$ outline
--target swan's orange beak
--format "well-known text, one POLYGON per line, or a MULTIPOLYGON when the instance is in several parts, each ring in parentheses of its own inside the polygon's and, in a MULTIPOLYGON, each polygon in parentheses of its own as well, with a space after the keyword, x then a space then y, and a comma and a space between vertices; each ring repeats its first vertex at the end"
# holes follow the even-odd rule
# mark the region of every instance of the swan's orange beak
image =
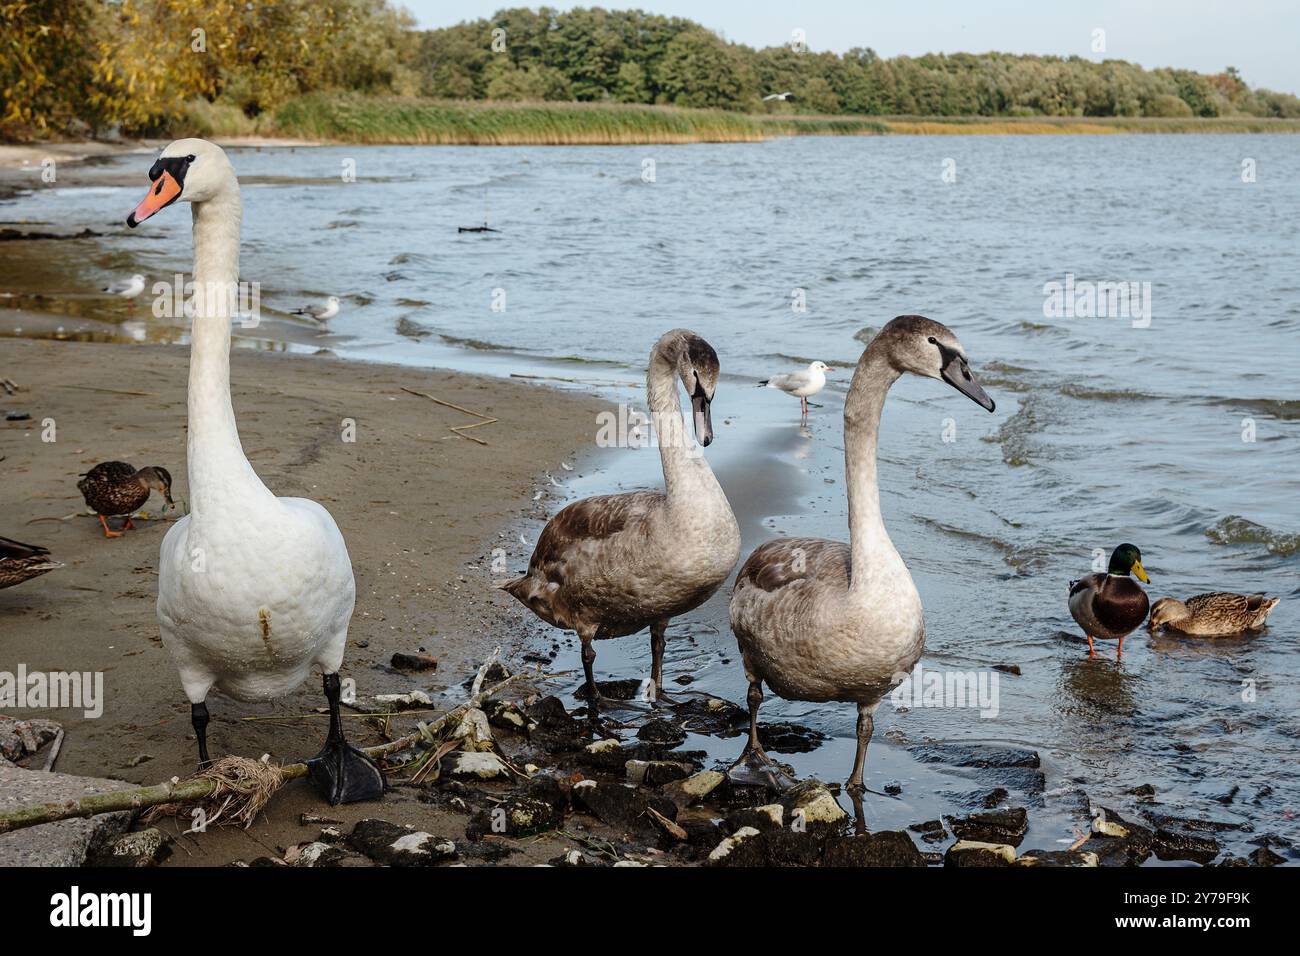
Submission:
POLYGON ((127 218, 127 225, 132 228, 151 217, 160 210, 178 199, 182 191, 182 186, 169 172, 164 170, 145 197, 127 218))

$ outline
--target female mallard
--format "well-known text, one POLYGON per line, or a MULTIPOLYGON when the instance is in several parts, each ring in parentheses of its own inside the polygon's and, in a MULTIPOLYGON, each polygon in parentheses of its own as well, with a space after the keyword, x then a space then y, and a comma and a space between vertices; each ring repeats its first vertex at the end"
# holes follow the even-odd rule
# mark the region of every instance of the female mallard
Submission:
POLYGON ((60 563, 50 559, 48 549, 40 546, 26 544, 0 536, 0 589, 13 586, 52 570, 62 567, 60 563))
POLYGON ((106 537, 120 537, 125 530, 133 528, 131 515, 145 504, 149 497, 151 489, 156 489, 163 494, 168 506, 174 505, 171 495, 171 476, 167 470, 159 466, 150 466, 136 470, 132 465, 118 461, 100 463, 83 475, 77 486, 82 493, 87 505, 97 513, 106 537), (126 516, 125 522, 119 531, 110 531, 106 517, 126 516))
POLYGON ((1135 545, 1125 543, 1117 547, 1112 554, 1106 574, 1096 573, 1069 583, 1069 609, 1074 619, 1084 630, 1088 638, 1090 657, 1095 656, 1094 638, 1111 640, 1118 639, 1117 660, 1122 656, 1122 645, 1124 637, 1142 624, 1148 613, 1149 601, 1146 592, 1129 577, 1130 573, 1147 584, 1150 580, 1141 563, 1141 552, 1135 545))
POLYGON ((1213 592, 1194 596, 1182 601, 1172 598, 1160 598, 1152 605, 1148 625, 1153 633, 1159 626, 1184 634, 1196 636, 1221 636, 1232 635, 1264 627, 1269 613, 1280 601, 1279 597, 1269 598, 1261 593, 1246 595, 1223 592, 1213 592))

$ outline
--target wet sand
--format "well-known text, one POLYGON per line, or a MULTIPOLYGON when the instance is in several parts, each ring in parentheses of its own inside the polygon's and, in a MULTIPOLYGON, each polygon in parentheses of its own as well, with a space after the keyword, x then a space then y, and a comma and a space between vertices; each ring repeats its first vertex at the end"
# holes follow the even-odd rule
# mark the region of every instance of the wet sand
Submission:
MULTIPOLYGON (((460 685, 496 645, 509 657, 527 639, 527 617, 492 584, 491 551, 526 517, 536 520, 553 507, 543 476, 592 441, 597 400, 522 383, 446 372, 236 349, 232 361, 232 389, 245 452, 263 480, 276 494, 310 496, 329 508, 347 539, 359 592, 343 674, 356 680, 359 696, 419 689, 460 702, 460 685), (404 386, 501 419, 474 431, 484 446, 448 431, 476 419, 400 389, 404 386), (404 675, 387 667, 395 651, 432 654, 440 661, 437 672, 404 675), (356 443, 340 440, 342 419, 356 419, 356 443)), ((158 548, 167 525, 156 494, 145 508, 152 517, 119 539, 106 539, 76 490, 77 475, 103 459, 162 465, 172 472, 177 503, 186 501, 184 439, 186 348, 7 340, 0 355, 0 375, 22 386, 16 395, 0 395, 0 411, 28 413, 31 420, 1 423, 5 493, 0 501, 0 534, 46 546, 66 567, 0 593, 0 667, 104 672, 104 716, 91 720, 72 710, 22 712, 61 721, 68 732, 56 770, 150 784, 192 771, 195 758, 189 711, 171 660, 161 644, 154 612, 158 548), (41 441, 44 419, 54 419, 57 441, 41 441)), ((314 754, 326 730, 322 719, 240 720, 310 714, 324 702, 314 679, 289 698, 273 704, 248 704, 213 695, 209 736, 213 751, 294 761, 314 754)), ((252 831, 219 830, 177 848, 173 863, 218 863, 264 855, 271 844, 305 840, 298 814, 329 811, 300 780, 287 786, 252 831)), ((349 820, 378 815, 393 819, 410 799, 395 795, 380 805, 358 805, 328 815, 349 820)), ((382 742, 359 721, 348 721, 360 746, 382 742)))

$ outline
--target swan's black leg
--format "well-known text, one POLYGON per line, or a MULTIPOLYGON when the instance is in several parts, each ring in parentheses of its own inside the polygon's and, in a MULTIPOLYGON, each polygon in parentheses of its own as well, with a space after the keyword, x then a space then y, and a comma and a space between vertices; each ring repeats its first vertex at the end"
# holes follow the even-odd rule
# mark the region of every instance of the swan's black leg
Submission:
POLYGON ((657 701, 668 701, 662 693, 663 685, 663 661, 666 645, 666 631, 669 621, 665 619, 653 623, 650 629, 652 657, 652 667, 651 680, 653 684, 653 695, 651 699, 657 701))
POLYGON ((857 749, 853 769, 847 785, 847 789, 860 795, 866 790, 863 779, 867 747, 873 732, 874 726, 873 716, 876 705, 858 704, 857 738, 857 749))
POLYGON ((205 769, 211 764, 206 741, 206 730, 210 719, 205 701, 191 704, 191 719, 198 743, 199 757, 199 770, 205 769))
POLYGON ((751 786, 767 786, 779 792, 789 789, 797 783, 764 751, 758 736, 758 713, 763 699, 762 682, 751 675, 747 697, 750 714, 749 738, 743 752, 728 771, 729 778, 735 783, 751 786))
POLYGON ((324 746, 317 756, 308 761, 310 776, 315 785, 332 805, 381 798, 385 787, 383 774, 373 760, 346 742, 342 729, 340 706, 341 682, 338 673, 324 675, 324 690, 329 704, 330 718, 329 732, 324 746))

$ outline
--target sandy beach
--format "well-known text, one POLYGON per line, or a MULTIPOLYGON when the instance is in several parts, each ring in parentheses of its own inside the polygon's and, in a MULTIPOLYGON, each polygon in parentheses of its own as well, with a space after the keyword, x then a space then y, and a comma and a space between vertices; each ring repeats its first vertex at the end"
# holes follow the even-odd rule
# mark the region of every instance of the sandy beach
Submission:
MULTIPOLYGON (((422 689, 432 694, 466 680, 485 654, 500 644, 507 659, 525 635, 525 619, 493 585, 489 554, 518 519, 545 511, 548 495, 535 502, 536 478, 591 441, 596 401, 527 384, 438 371, 234 350, 231 386, 245 451, 265 483, 278 494, 311 496, 331 510, 348 542, 359 591, 344 673, 357 681, 359 695, 422 689), (483 445, 448 430, 477 419, 401 389, 405 386, 501 420, 475 430, 483 445), (428 653, 439 659, 438 671, 413 675, 392 671, 387 662, 395 652, 428 653), (356 442, 341 441, 341 421, 356 421, 356 442)), ((0 620, 5 662, 35 669, 104 672, 104 716, 90 720, 73 711, 26 712, 62 722, 68 734, 56 769, 147 784, 190 772, 195 759, 186 703, 168 654, 161 645, 154 611, 158 547, 171 515, 159 516, 160 497, 147 506, 152 517, 121 538, 106 540, 76 490, 77 475, 99 461, 115 459, 170 468, 177 503, 185 502, 185 390, 188 354, 186 349, 6 340, 0 370, 22 390, 0 398, 4 411, 30 414, 30 420, 4 422, 1 442, 6 491, 0 504, 0 532, 47 547, 66 567, 0 593, 0 620), (53 419, 56 442, 42 442, 42 421, 53 419)), ((320 719, 240 721, 313 712, 323 702, 315 681, 274 706, 212 698, 214 751, 293 760, 314 754, 325 728, 320 719)), ((174 863, 217 863, 264 854, 283 827, 294 832, 289 845, 303 839, 297 815, 323 809, 301 782, 289 786, 254 831, 217 830, 171 857, 174 863)), ((373 815, 376 806, 338 807, 351 820, 373 815)), ((377 743, 355 722, 360 743, 377 743)))

